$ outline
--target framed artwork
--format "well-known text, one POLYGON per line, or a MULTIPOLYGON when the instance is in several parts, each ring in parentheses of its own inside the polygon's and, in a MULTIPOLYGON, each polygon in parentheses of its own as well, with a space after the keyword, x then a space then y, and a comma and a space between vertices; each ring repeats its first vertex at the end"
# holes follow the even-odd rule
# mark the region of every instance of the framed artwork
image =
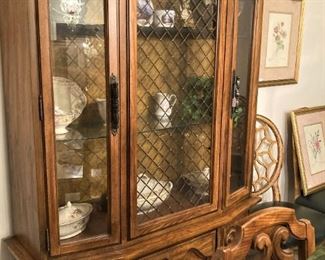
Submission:
POLYGON ((302 32, 304 4, 304 0, 268 0, 264 2, 262 33, 260 68, 259 79, 259 87, 268 86, 292 84, 296 84, 298 80, 302 32))
POLYGON ((297 156, 300 175, 303 192, 305 196, 321 189, 325 187, 325 106, 320 106, 322 107, 307 108, 296 110, 291 113, 295 151, 297 156))

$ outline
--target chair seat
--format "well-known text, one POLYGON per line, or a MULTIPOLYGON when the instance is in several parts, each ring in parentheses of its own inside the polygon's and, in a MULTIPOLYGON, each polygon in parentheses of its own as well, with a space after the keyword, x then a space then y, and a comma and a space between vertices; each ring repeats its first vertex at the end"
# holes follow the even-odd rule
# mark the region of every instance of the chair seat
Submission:
POLYGON ((252 208, 253 209, 249 212, 251 213, 265 208, 274 207, 286 207, 295 209, 297 219, 301 219, 302 218, 310 220, 310 221, 314 227, 315 231, 315 234, 316 244, 320 244, 321 242, 325 240, 325 214, 322 213, 307 207, 295 203, 285 202, 277 202, 273 201, 275 202, 268 202, 259 204, 252 208))
POLYGON ((296 204, 293 205, 295 205, 294 207, 296 211, 296 215, 298 219, 300 218, 304 218, 310 220, 315 229, 315 237, 317 246, 320 243, 325 240, 325 214, 304 206, 296 204))
POLYGON ((314 209, 323 213, 325 213, 325 190, 322 190, 307 196, 301 196, 296 199, 295 203, 301 205, 314 209))

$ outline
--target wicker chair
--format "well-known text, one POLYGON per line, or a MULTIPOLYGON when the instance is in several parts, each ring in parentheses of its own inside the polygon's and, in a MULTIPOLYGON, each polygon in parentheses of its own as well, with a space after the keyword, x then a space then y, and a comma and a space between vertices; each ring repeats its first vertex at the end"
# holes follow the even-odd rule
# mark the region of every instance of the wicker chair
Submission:
POLYGON ((273 201, 280 201, 281 197, 279 188, 278 181, 281 171, 283 165, 284 153, 283 142, 279 131, 272 121, 265 117, 257 114, 256 123, 255 146, 255 157, 253 171, 252 196, 260 196, 266 192, 267 190, 271 189, 273 194, 273 201))
MULTIPOLYGON (((298 254, 299 259, 306 259, 311 255, 315 248, 315 236, 314 229, 310 221, 304 218, 310 219, 311 215, 306 213, 309 209, 304 209, 292 203, 282 202, 279 189, 278 181, 283 164, 284 153, 283 142, 279 132, 277 128, 272 121, 262 115, 257 115, 256 122, 255 149, 255 155, 253 175, 252 196, 263 196, 268 190, 272 191, 273 197, 272 201, 259 204, 251 211, 249 215, 230 226, 224 232, 224 240, 221 248, 217 251, 215 259, 242 259, 246 258, 251 259, 294 259, 294 250, 290 248, 299 246, 298 254)), ((318 218, 317 214, 311 217, 313 222, 318 218)))
POLYGON ((323 214, 305 205, 298 203, 281 202, 281 196, 278 185, 278 179, 280 175, 283 164, 284 153, 283 142, 280 134, 277 128, 273 122, 264 116, 257 115, 256 124, 256 136, 255 143, 256 143, 254 168, 252 190, 252 196, 262 196, 269 189, 271 189, 273 194, 273 201, 267 203, 263 203, 252 210, 274 206, 280 206, 292 208, 295 210, 297 218, 304 218, 310 220, 315 229, 315 234, 316 244, 318 244, 325 240, 325 219, 323 214))

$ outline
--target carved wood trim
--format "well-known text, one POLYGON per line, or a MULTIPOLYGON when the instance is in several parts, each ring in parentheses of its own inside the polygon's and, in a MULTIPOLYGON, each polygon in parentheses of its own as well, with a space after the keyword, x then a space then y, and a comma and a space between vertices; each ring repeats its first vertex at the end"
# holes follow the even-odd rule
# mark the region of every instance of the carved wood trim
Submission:
POLYGON ((241 230, 242 231, 240 226, 232 226, 226 231, 226 235, 224 239, 224 244, 225 246, 229 246, 235 244, 237 244, 241 238, 242 234, 241 230))
POLYGON ((214 259, 242 259, 247 256, 251 248, 262 251, 263 255, 263 259, 271 259, 270 256, 274 259, 293 259, 293 254, 291 250, 282 248, 282 244, 292 235, 295 239, 299 240, 299 255, 300 259, 307 259, 315 249, 315 239, 314 228, 308 220, 297 220, 294 209, 282 207, 271 207, 273 208, 264 209, 254 213, 235 223, 234 226, 240 226, 241 228, 237 236, 233 233, 236 228, 230 228, 227 236, 236 237, 240 237, 237 243, 231 243, 227 246, 220 247, 214 255, 214 259))
POLYGON ((189 253, 191 253, 200 259, 205 260, 211 259, 211 257, 205 255, 199 250, 195 248, 191 248, 188 252, 189 253))
POLYGON ((273 239, 272 239, 274 247, 274 253, 278 259, 284 259, 282 260, 290 259, 294 259, 294 253, 292 249, 283 249, 282 247, 283 243, 287 241, 288 240, 290 236, 290 232, 288 228, 284 226, 281 226, 276 228, 273 234, 273 239))
POLYGON ((272 241, 271 240, 269 235, 263 232, 255 236, 254 240, 253 238, 253 242, 252 246, 253 248, 262 252, 263 252, 263 258, 268 259, 270 259, 272 255, 273 249, 272 241))

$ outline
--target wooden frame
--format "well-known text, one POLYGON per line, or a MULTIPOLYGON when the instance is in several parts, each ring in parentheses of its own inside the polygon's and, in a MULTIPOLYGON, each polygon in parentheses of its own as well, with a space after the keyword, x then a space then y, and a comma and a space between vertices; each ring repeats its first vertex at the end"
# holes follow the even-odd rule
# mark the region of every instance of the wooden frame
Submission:
POLYGON ((263 87, 268 86, 296 84, 298 80, 300 60, 303 22, 304 4, 304 0, 284 0, 280 1, 276 0, 268 0, 264 2, 263 18, 262 39, 261 55, 259 81, 259 86, 263 87))
MULTIPOLYGON (((132 156, 130 156, 130 180, 129 184, 130 192, 130 216, 131 238, 133 238, 153 232, 182 222, 186 220, 201 216, 215 211, 219 212, 220 206, 219 196, 221 195, 219 177, 219 169, 218 165, 221 137, 217 126, 220 124, 221 113, 222 95, 215 91, 214 98, 214 103, 218 105, 213 112, 212 133, 211 166, 212 170, 210 203, 206 203, 201 205, 141 223, 137 223, 137 147, 137 91, 137 19, 136 15, 137 11, 136 1, 130 1, 128 8, 129 12, 129 21, 128 25, 130 45, 129 60, 130 58, 129 68, 130 72, 129 76, 130 86, 129 92, 130 100, 129 108, 130 122, 130 152, 132 156)), ((223 54, 226 25, 226 16, 227 0, 221 0, 218 6, 218 23, 217 31, 218 35, 215 46, 216 50, 215 69, 215 88, 223 85, 223 68, 224 58, 223 54)))
MULTIPOLYGON (((256 104, 258 72, 258 67, 257 65, 259 60, 261 29, 261 17, 263 5, 263 2, 259 0, 254 1, 254 6, 252 30, 252 39, 257 39, 251 43, 251 59, 249 64, 248 73, 249 71, 248 86, 249 98, 247 104, 247 112, 248 110, 247 119, 250 123, 247 125, 246 144, 245 150, 247 155, 243 169, 245 175, 244 186, 233 192, 230 191, 231 180, 230 176, 231 168, 231 152, 232 142, 233 122, 229 117, 230 111, 226 111, 226 119, 228 122, 228 131, 230 132, 227 144, 228 154, 226 169, 227 174, 225 194, 225 207, 228 207, 242 199, 250 193, 251 189, 251 174, 253 166, 253 157, 255 125, 256 108, 256 104)), ((228 40, 236 43, 229 54, 230 59, 230 67, 231 71, 227 72, 230 73, 236 68, 237 50, 237 40, 236 36, 238 29, 238 16, 232 16, 232 34, 228 40)), ((236 14, 238 11, 238 1, 235 1, 233 6, 229 5, 230 9, 234 8, 236 14)), ((229 95, 230 91, 228 90, 227 106, 230 110, 231 105, 231 96, 229 95)), ((232 82, 228 82, 228 88, 230 88, 232 82)))
MULTIPOLYGON (((10 178, 12 198, 12 218, 14 234, 4 242, 11 254, 18 259, 116 259, 120 258, 135 259, 157 252, 184 249, 198 253, 206 241, 206 236, 214 242, 216 230, 247 214, 248 210, 260 200, 249 196, 248 186, 245 190, 246 197, 240 197, 238 193, 233 198, 235 203, 228 207, 224 205, 226 191, 227 173, 226 169, 228 140, 222 137, 231 135, 229 128, 229 94, 231 85, 233 32, 234 11, 232 7, 237 0, 219 0, 219 36, 217 44, 217 66, 216 74, 218 90, 215 96, 215 112, 213 124, 214 133, 211 157, 213 164, 212 198, 210 203, 156 221, 153 227, 148 224, 140 226, 132 216, 131 199, 132 186, 135 182, 133 178, 132 165, 135 152, 132 143, 132 125, 135 119, 131 112, 135 110, 133 93, 134 89, 134 71, 130 70, 134 61, 131 57, 135 50, 132 41, 134 36, 128 26, 133 25, 135 17, 129 14, 129 5, 136 2, 127 0, 115 1, 102 0, 105 4, 106 24, 105 30, 106 44, 107 75, 113 73, 120 78, 120 88, 121 128, 116 136, 111 135, 107 138, 108 156, 111 163, 108 166, 113 174, 110 181, 112 200, 108 223, 110 228, 109 232, 80 239, 76 237, 64 242, 59 240, 57 201, 57 187, 56 172, 52 82, 51 71, 51 54, 48 5, 49 0, 37 1, 33 0, 19 1, 3 0, 0 5, 0 27, 4 85, 7 120, 8 154, 10 166, 10 178), (189 242, 198 241, 195 245, 189 242)), ((249 119, 254 121, 255 115, 254 110, 256 95, 255 89, 250 94, 251 115, 249 119)), ((255 44, 260 45, 257 39, 255 44)))
POLYGON ((291 115, 293 130, 294 142, 296 150, 303 192, 305 196, 321 189, 325 187, 325 143, 324 145, 325 137, 325 106, 319 106, 321 107, 305 108, 293 111, 291 115))
MULTIPOLYGON (((111 196, 110 207, 115 210, 109 210, 107 217, 107 227, 108 233, 81 240, 64 241, 60 241, 59 236, 57 183, 56 168, 56 158, 55 154, 56 144, 54 129, 54 114, 51 60, 50 31, 48 23, 43 22, 39 24, 40 46, 40 61, 41 71, 40 76, 42 84, 41 89, 41 101, 44 108, 44 116, 43 129, 45 137, 44 143, 46 172, 48 213, 49 220, 48 225, 50 254, 53 256, 59 255, 116 243, 120 240, 120 205, 119 198, 120 182, 119 177, 120 161, 116 159, 119 153, 119 133, 115 136, 107 134, 107 148, 108 168, 110 172, 110 176, 108 179, 108 192, 111 196)), ((104 0, 105 26, 105 34, 112 35, 117 35, 117 1, 109 1, 104 0)), ((106 71, 107 75, 114 74, 119 76, 117 55, 110 55, 110 53, 116 53, 117 45, 117 38, 111 37, 107 37, 106 48, 105 54, 106 62, 106 71)), ((49 0, 38 2, 38 8, 40 20, 45 21, 49 21, 49 0)), ((110 123, 106 129, 110 129, 110 123)))

